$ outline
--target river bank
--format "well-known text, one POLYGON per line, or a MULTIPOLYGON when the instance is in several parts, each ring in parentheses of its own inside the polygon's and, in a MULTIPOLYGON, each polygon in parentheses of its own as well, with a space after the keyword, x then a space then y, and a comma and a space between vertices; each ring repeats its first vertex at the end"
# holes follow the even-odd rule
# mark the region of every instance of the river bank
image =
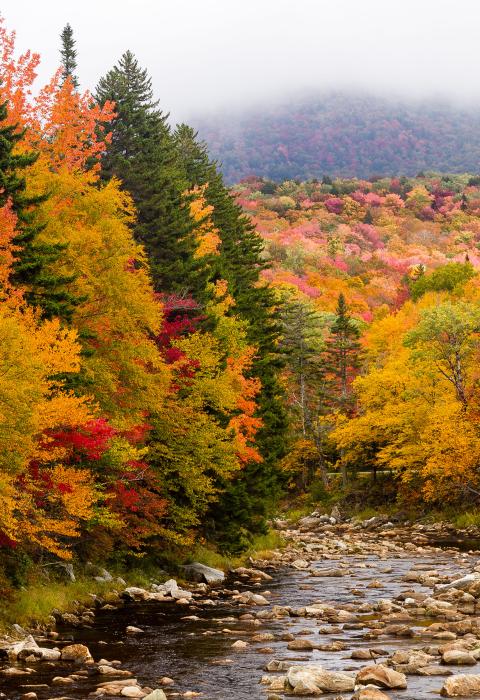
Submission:
POLYGON ((78 619, 59 618, 57 625, 24 646, 16 658, 4 658, 1 689, 9 700, 61 698, 84 698, 90 696, 147 697, 152 690, 165 691, 167 697, 200 697, 206 700, 276 699, 290 696, 344 698, 417 700, 451 692, 463 698, 480 694, 480 678, 476 673, 480 656, 480 552, 434 546, 430 539, 445 534, 437 525, 432 532, 423 525, 399 525, 372 518, 359 524, 335 522, 325 516, 313 515, 300 520, 294 529, 286 522, 277 523, 288 542, 287 548, 273 552, 270 559, 251 562, 248 569, 240 569, 213 588, 199 582, 179 591, 172 582, 169 591, 159 586, 122 592, 108 601, 96 598, 93 610, 86 609, 78 619), (463 691, 476 682, 479 690, 460 696, 452 683, 463 684, 463 691), (35 646, 53 651, 50 659, 41 657, 35 646), (72 652, 72 643, 88 648, 72 652), (471 676, 465 681, 462 667, 471 676), (365 688, 370 682, 378 688, 365 688))

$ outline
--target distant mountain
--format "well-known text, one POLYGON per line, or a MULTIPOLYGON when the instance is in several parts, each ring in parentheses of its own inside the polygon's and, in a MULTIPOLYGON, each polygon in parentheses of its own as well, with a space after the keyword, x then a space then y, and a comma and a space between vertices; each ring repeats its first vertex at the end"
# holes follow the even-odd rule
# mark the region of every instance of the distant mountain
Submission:
POLYGON ((438 102, 421 102, 393 101, 376 97, 332 93, 252 111, 193 120, 194 125, 208 144, 212 155, 220 161, 227 181, 233 183, 253 174, 275 180, 320 178, 325 175, 366 178, 378 175, 413 175, 425 170, 452 172, 478 172, 480 168, 480 108, 462 108, 438 102))

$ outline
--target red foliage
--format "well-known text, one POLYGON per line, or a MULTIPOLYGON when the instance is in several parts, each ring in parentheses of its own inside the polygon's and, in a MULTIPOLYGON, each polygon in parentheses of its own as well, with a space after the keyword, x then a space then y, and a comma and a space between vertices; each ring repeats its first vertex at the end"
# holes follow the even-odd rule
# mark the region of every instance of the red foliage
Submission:
POLYGON ((49 431, 47 434, 49 439, 45 446, 54 448, 58 447, 69 448, 72 452, 72 461, 81 461, 81 459, 98 460, 109 448, 111 439, 117 434, 116 430, 110 426, 105 418, 98 418, 90 421, 85 424, 74 429, 69 429, 54 431, 49 431))

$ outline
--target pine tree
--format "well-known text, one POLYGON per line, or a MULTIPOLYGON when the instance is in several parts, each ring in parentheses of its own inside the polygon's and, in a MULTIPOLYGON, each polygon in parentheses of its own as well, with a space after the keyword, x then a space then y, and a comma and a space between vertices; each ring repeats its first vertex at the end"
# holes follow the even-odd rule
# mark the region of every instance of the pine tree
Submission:
MULTIPOLYGON (((327 371, 324 354, 323 326, 324 322, 319 314, 304 302, 293 300, 284 304, 281 315, 282 325, 282 336, 280 346, 286 357, 286 365, 288 372, 289 401, 292 407, 292 412, 297 415, 298 428, 303 438, 311 441, 315 446, 318 456, 317 462, 310 465, 318 467, 324 485, 328 487, 328 477, 325 456, 325 444, 330 428, 325 421, 325 415, 329 412, 327 371)), ((313 472, 305 479, 304 488, 310 483, 313 477, 313 472)))
POLYGON ((336 317, 331 327, 326 349, 327 362, 332 378, 332 396, 336 404, 345 411, 351 412, 351 381, 360 364, 360 352, 361 348, 359 340, 360 332, 357 326, 350 316, 344 295, 339 294, 336 312, 336 317))
MULTIPOLYGON (((13 240, 13 245, 17 248, 12 273, 12 281, 15 285, 23 288, 27 302, 31 305, 41 309, 44 317, 49 318, 58 317, 68 321, 71 317, 76 299, 68 292, 68 285, 74 278, 56 275, 51 268, 65 249, 65 245, 42 242, 37 239, 44 227, 36 222, 36 206, 45 200, 45 196, 26 196, 26 180, 21 172, 37 160, 38 154, 32 152, 19 154, 14 153, 15 146, 23 138, 23 132, 18 130, 16 126, 4 125, 0 127, 0 207, 10 200, 18 221, 18 234, 13 240)), ((7 104, 3 102, 0 106, 0 125, 5 121, 7 114, 7 104)))
POLYGON ((122 186, 133 196, 137 211, 137 221, 134 231, 135 238, 144 245, 149 259, 155 289, 160 293, 191 295, 197 299, 201 298, 206 285, 206 275, 205 262, 195 258, 196 243, 193 223, 189 212, 188 201, 184 194, 187 189, 187 183, 179 166, 170 128, 167 121, 169 115, 164 115, 158 107, 158 102, 154 100, 151 80, 146 70, 141 68, 133 54, 128 50, 121 58, 118 64, 99 81, 96 92, 96 99, 102 105, 108 100, 115 102, 117 115, 110 127, 112 131, 112 140, 102 160, 102 177, 107 180, 116 175, 122 182, 122 186))
MULTIPOLYGON (((326 362, 330 375, 330 404, 332 409, 339 409, 351 418, 354 410, 351 383, 360 365, 360 355, 361 347, 359 342, 360 332, 357 326, 350 317, 344 295, 341 293, 338 298, 336 317, 330 329, 330 335, 327 341, 326 362)), ((347 486, 347 469, 344 457, 343 450, 341 450, 339 462, 342 476, 343 487, 347 486)))
POLYGON ((62 65, 64 70, 63 77, 63 83, 68 76, 71 80, 76 90, 79 86, 78 78, 76 74, 77 64, 76 58, 77 54, 75 47, 75 41, 73 37, 73 30, 70 24, 68 22, 60 34, 61 42, 61 51, 62 65))
POLYGON ((269 507, 279 491, 279 481, 276 466, 285 452, 287 419, 282 400, 283 393, 278 380, 278 373, 282 365, 282 359, 277 346, 280 330, 276 299, 268 286, 261 284, 260 273, 268 266, 263 256, 263 241, 248 218, 243 213, 224 184, 215 162, 210 161, 205 144, 198 142, 196 133, 187 125, 179 125, 174 135, 175 144, 190 188, 196 185, 206 186, 204 195, 207 203, 213 207, 212 219, 221 239, 215 274, 228 282, 228 288, 235 301, 233 312, 248 322, 248 341, 257 347, 257 353, 251 373, 260 379, 262 387, 258 400, 258 414, 264 423, 257 435, 257 443, 263 458, 263 463, 249 463, 234 482, 227 484, 221 507, 216 506, 213 518, 215 527, 224 544, 231 549, 240 547, 242 527, 251 531, 262 531, 269 507))

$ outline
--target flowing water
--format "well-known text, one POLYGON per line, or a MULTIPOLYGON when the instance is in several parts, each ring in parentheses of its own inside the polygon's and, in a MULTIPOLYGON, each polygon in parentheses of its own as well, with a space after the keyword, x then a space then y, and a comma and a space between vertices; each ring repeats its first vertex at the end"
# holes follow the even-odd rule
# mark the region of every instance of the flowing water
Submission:
MULTIPOLYGON (((316 662, 331 670, 354 670, 366 665, 365 661, 354 661, 348 658, 351 651, 359 647, 391 651, 408 646, 421 646, 431 643, 431 638, 421 637, 429 620, 415 620, 415 638, 384 637, 372 641, 363 637, 374 615, 361 616, 363 629, 341 629, 316 619, 290 618, 262 621, 261 626, 253 626, 247 622, 238 620, 239 615, 253 609, 240 609, 227 599, 214 606, 198 610, 151 602, 141 604, 133 603, 114 611, 98 611, 93 629, 62 630, 62 634, 88 646, 97 662, 101 658, 121 660, 123 668, 132 671, 141 685, 156 688, 161 677, 168 676, 176 681, 167 693, 199 692, 201 700, 266 700, 268 693, 259 683, 265 664, 272 659, 288 659, 301 663, 316 662), (282 633, 291 632, 295 635, 306 630, 309 635, 301 638, 324 643, 340 640, 346 644, 346 650, 338 652, 295 652, 287 650, 287 642, 279 639, 282 633), (238 639, 248 640, 253 634, 272 632, 276 641, 250 644, 244 651, 234 651, 231 644, 238 639), (129 637, 125 633, 126 625, 135 625, 145 630, 142 636, 129 637), (197 621, 183 620, 182 616, 194 614, 202 618, 197 621), (273 652, 258 651, 268 645, 273 652)), ((253 589, 258 592, 269 590, 272 604, 299 607, 313 602, 350 603, 355 600, 351 588, 363 590, 363 602, 396 597, 400 592, 413 588, 431 593, 419 585, 402 582, 401 578, 413 566, 422 565, 448 575, 462 576, 479 559, 477 554, 454 555, 450 549, 422 556, 407 554, 381 559, 375 556, 341 556, 338 560, 349 565, 349 575, 335 578, 310 577, 308 573, 287 568, 273 573, 274 580, 253 589), (383 588, 366 588, 372 580, 381 581, 383 588)), ((50 684, 54 676, 72 673, 72 666, 46 668, 46 663, 31 666, 36 672, 27 678, 5 681, 0 687, 6 698, 16 700, 29 690, 36 690, 39 700, 50 698, 85 698, 101 683, 109 678, 92 675, 67 687, 32 688, 31 685, 50 684)), ((443 679, 438 677, 408 676, 408 690, 388 692, 393 699, 416 700, 438 696, 443 679)), ((315 567, 320 569, 332 567, 332 560, 316 562, 315 567)), ((476 672, 468 668, 457 672, 476 672)), ((325 694, 326 698, 341 697, 325 694)), ((254 613, 263 608, 253 608, 254 613)))

